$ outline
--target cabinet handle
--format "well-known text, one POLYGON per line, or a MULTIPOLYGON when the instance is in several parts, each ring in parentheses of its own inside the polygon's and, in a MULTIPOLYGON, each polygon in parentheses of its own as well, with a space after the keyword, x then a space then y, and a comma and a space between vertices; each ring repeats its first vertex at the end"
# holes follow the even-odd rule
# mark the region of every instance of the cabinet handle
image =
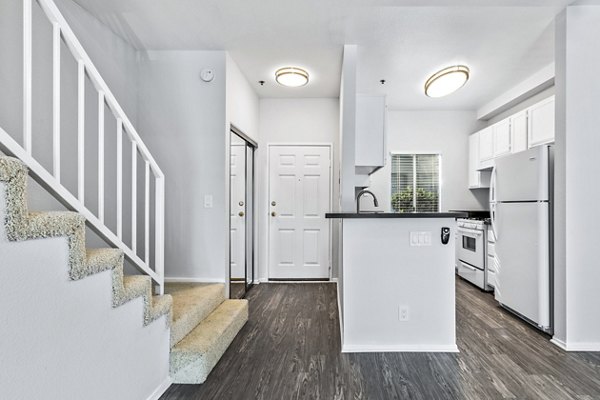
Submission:
POLYGON ((242 217, 246 214, 242 211, 241 211, 237 214, 241 217, 242 217))
POLYGON ((271 211, 271 216, 274 217, 277 215, 275 211, 273 211, 272 213, 271 211))

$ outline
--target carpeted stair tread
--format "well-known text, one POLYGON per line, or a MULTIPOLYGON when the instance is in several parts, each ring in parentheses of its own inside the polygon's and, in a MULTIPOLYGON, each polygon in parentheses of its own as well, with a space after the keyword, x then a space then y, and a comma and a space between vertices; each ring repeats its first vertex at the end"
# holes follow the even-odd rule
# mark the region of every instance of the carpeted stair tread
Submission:
POLYGON ((166 315, 167 321, 167 325, 170 326, 171 324, 171 312, 172 308, 173 300, 171 295, 166 294, 164 295, 156 295, 152 297, 152 306, 150 312, 148 323, 149 323, 159 318, 164 315, 166 315))
POLYGON ((167 315, 167 326, 171 324, 171 315, 168 315, 171 311, 173 301, 171 295, 155 296, 152 295, 152 287, 153 283, 150 277, 145 275, 127 275, 122 278, 122 292, 113 294, 114 301, 113 306, 118 306, 141 296, 144 302, 144 325, 146 325, 163 315, 167 315))
POLYGON ((84 269, 80 274, 82 277, 108 270, 112 270, 123 265, 123 260, 124 254, 120 249, 106 248, 95 248, 93 249, 86 249, 86 261, 84 269))
POLYGON ((170 283, 165 285, 165 293, 171 294, 173 298, 173 318, 171 328, 171 348, 180 341, 225 300, 225 286, 221 283, 170 283))
POLYGON ((170 365, 170 374, 175 383, 190 384, 196 384, 203 383, 216 364, 248 319, 248 300, 226 300, 205 319, 171 350, 170 365))

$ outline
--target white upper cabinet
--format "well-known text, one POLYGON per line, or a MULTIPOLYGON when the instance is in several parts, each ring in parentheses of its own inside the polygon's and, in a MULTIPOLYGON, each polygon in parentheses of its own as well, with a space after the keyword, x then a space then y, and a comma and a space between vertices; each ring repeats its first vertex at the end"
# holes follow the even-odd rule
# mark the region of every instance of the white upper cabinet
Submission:
POLYGON ((469 189, 488 188, 491 169, 495 164, 495 159, 506 155, 523 151, 529 148, 543 144, 554 142, 555 132, 554 128, 555 98, 552 96, 530 107, 469 136, 469 189))
POLYGON ((364 95, 358 94, 356 102, 356 136, 355 165, 356 173, 361 174, 368 174, 385 165, 387 148, 386 139, 386 100, 385 96, 379 95, 364 95))
POLYGON ((511 153, 517 153, 521 151, 527 150, 528 146, 528 110, 525 110, 516 114, 511 117, 511 130, 512 146, 511 153))
POLYGON ((528 117, 529 121, 528 130, 529 147, 531 147, 547 143, 553 142, 555 135, 555 97, 553 96, 541 102, 536 104, 528 109, 529 113, 528 117))
POLYGON ((468 162, 469 176, 469 189, 485 188, 489 187, 490 179, 490 171, 482 171, 478 170, 480 164, 479 155, 479 146, 480 134, 476 133, 469 136, 469 158, 468 162))
POLYGON ((511 132, 510 119, 508 118, 497 123, 492 126, 493 136, 494 149, 493 154, 494 158, 511 153, 511 132))
POLYGON ((493 131, 491 127, 489 127, 479 132, 479 146, 478 144, 479 152, 479 161, 482 162, 492 160, 494 156, 494 148, 493 131))

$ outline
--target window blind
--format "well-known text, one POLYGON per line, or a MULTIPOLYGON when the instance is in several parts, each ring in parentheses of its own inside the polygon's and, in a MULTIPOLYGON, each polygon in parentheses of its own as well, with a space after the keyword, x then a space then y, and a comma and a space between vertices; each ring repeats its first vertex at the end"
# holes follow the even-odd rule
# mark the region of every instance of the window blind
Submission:
POLYGON ((392 175, 391 179, 392 185, 392 210, 399 212, 435 212, 439 211, 439 201, 440 189, 439 178, 440 156, 437 154, 392 154, 392 175))

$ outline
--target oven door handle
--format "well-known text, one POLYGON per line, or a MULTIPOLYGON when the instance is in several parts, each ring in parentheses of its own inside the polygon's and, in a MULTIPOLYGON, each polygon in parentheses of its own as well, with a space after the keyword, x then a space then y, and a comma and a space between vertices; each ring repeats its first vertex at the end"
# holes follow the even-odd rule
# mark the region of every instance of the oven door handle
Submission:
POLYGON ((464 228, 459 227, 457 230, 460 233, 464 233, 478 236, 482 236, 483 234, 483 232, 482 231, 464 228))
POLYGON ((464 269, 468 270, 472 272, 477 272, 477 268, 467 265, 463 262, 460 262, 459 268, 460 267, 464 269))

